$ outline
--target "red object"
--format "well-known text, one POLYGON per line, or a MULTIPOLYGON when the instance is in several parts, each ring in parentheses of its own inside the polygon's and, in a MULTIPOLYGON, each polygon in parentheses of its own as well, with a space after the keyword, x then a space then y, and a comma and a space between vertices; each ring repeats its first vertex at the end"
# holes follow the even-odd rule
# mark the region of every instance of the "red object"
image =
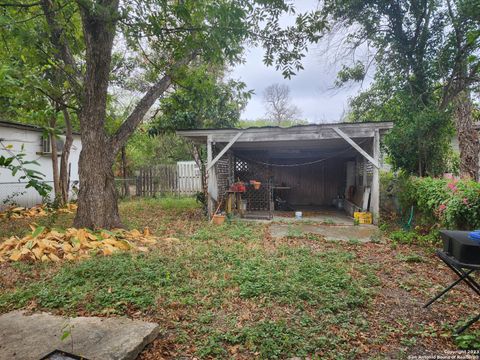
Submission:
POLYGON ((234 192, 244 192, 246 191, 246 187, 245 187, 244 183, 240 182, 238 182, 231 185, 230 190, 234 192))

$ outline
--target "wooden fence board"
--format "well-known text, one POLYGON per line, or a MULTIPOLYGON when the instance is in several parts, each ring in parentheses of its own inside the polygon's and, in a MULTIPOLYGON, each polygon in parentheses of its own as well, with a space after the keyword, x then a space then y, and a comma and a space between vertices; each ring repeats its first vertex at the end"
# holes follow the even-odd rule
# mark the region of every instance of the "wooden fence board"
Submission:
POLYGON ((167 164, 157 165, 153 167, 142 169, 139 171, 136 183, 137 187, 136 194, 139 196, 150 197, 168 193, 173 193, 179 195, 192 195, 202 190, 201 185, 201 177, 199 170, 194 161, 186 161, 175 164, 167 164))

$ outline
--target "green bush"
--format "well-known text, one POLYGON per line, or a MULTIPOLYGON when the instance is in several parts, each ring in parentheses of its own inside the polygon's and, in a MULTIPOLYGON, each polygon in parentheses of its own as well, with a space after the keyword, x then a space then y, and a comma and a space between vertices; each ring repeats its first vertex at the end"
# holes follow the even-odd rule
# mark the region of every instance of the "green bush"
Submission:
POLYGON ((455 341, 457 345, 460 349, 467 350, 471 350, 480 349, 480 331, 472 331, 474 332, 463 333, 465 334, 458 335, 455 337, 455 341))
POLYGON ((420 231, 414 230, 407 231, 403 230, 396 230, 389 233, 389 237, 393 242, 395 244, 406 244, 408 245, 415 244, 427 246, 433 245, 437 245, 439 241, 439 234, 437 230, 430 231, 425 234, 421 234, 420 231))
POLYGON ((454 229, 461 229, 468 230, 480 228, 480 183, 469 180, 463 180, 452 177, 436 178, 427 177, 423 178, 413 177, 405 177, 398 181, 400 183, 398 196, 403 208, 407 208, 413 205, 416 208, 417 218, 424 223, 437 224, 443 227, 454 229))

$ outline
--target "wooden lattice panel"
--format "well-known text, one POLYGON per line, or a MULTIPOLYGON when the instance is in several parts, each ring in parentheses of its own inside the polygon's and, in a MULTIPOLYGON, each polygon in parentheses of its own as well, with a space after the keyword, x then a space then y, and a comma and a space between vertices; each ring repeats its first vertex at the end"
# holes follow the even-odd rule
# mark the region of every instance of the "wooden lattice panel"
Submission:
POLYGON ((251 180, 256 180, 261 182, 261 189, 255 190, 252 186, 248 186, 246 192, 242 197, 247 200, 247 211, 271 211, 272 191, 270 176, 270 171, 268 166, 238 158, 235 158, 235 181, 239 180, 247 183, 251 180))
POLYGON ((237 158, 235 158, 235 172, 234 177, 235 175, 235 181, 240 181, 247 182, 252 179, 252 175, 250 173, 249 168, 249 164, 245 161, 241 159, 237 158))
POLYGON ((270 202, 271 196, 270 191, 271 193, 270 187, 268 183, 262 183, 260 189, 256 190, 252 187, 248 187, 244 197, 247 201, 247 211, 270 211, 270 202))

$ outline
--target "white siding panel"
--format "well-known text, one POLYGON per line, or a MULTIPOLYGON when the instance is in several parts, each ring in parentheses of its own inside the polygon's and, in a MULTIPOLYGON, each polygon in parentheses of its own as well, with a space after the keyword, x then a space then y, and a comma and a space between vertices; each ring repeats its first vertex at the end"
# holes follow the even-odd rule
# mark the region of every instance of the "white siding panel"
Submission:
MULTIPOLYGON (((41 155, 41 132, 28 129, 22 129, 6 127, 0 125, 0 136, 3 144, 12 146, 11 151, 15 154, 22 152, 23 145, 23 152, 27 154, 24 160, 29 161, 36 160, 41 166, 28 165, 28 167, 39 171, 45 175, 45 181, 50 183, 54 180, 50 155, 41 155)), ((0 167, 0 209, 5 201, 11 196, 20 206, 32 206, 36 204, 41 203, 42 199, 34 189, 25 189, 25 184, 19 182, 22 174, 12 175, 10 171, 0 167), (24 193, 15 197, 15 193, 24 193)), ((71 165, 70 184, 78 180, 78 164, 81 148, 80 135, 74 135, 74 139, 70 155, 69 161, 71 165)), ((0 156, 10 156, 7 151, 0 147, 0 156)))

